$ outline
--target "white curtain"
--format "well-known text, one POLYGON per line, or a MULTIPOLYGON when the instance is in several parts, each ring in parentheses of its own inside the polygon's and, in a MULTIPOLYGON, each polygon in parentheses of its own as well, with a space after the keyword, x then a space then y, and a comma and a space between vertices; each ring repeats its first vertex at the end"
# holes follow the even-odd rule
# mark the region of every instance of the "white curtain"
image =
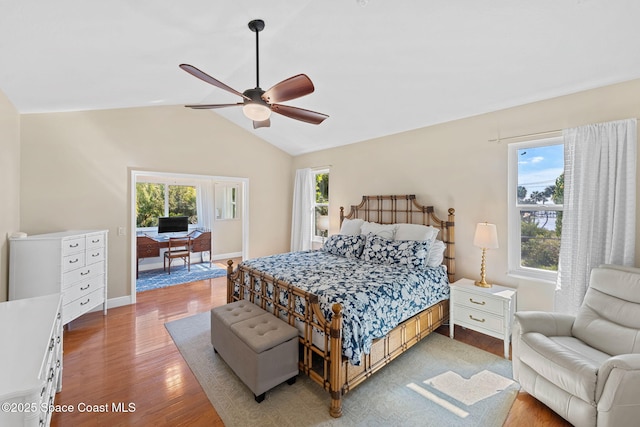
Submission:
POLYGON ((563 134, 565 150, 565 173, 564 206, 558 278, 556 289, 555 311, 574 314, 582 303, 588 284, 591 269, 601 264, 634 265, 635 252, 637 127, 636 118, 613 122, 590 125, 565 130, 563 134))
POLYGON ((313 174, 311 168, 297 169, 294 186, 292 217, 291 242, 291 251, 299 251, 311 249, 314 230, 314 192, 315 188, 313 180, 313 174))
POLYGON ((214 218, 214 182, 211 180, 201 180, 197 187, 197 210, 199 218, 199 223, 206 229, 211 231, 214 218))

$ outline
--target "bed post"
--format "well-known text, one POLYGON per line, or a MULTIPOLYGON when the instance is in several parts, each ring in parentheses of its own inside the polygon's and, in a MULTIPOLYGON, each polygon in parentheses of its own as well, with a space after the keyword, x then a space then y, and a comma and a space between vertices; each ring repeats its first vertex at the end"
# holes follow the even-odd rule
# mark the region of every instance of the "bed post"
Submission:
POLYGON ((227 303, 229 303, 233 302, 233 295, 234 285, 232 277, 233 271, 233 259, 232 261, 231 259, 227 261, 227 303))
POLYGON ((447 272, 450 283, 453 283, 455 280, 455 275, 456 271, 455 264, 455 234, 454 230, 455 218, 455 209, 449 207, 448 212, 448 217, 447 226, 448 232, 446 245, 447 247, 447 254, 446 252, 448 268, 447 272))
POLYGON ((332 306, 333 315, 330 326, 330 347, 333 351, 330 352, 330 394, 331 398, 330 409, 330 415, 337 418, 342 415, 342 388, 344 382, 342 378, 342 352, 333 350, 342 348, 342 305, 337 303, 332 306))

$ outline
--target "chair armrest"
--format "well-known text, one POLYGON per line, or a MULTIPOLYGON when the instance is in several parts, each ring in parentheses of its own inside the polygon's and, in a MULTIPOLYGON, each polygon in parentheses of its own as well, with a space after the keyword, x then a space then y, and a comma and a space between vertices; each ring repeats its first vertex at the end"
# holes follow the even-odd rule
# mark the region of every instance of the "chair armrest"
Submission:
POLYGON ((640 354, 625 354, 611 357, 604 362, 597 373, 596 398, 598 413, 598 425, 602 417, 602 426, 629 425, 635 425, 640 417, 640 402, 637 397, 640 393, 640 354))
POLYGON ((521 311, 515 313, 515 322, 519 324, 520 333, 537 332, 547 336, 571 336, 571 332, 575 316, 562 313, 535 311, 521 311))

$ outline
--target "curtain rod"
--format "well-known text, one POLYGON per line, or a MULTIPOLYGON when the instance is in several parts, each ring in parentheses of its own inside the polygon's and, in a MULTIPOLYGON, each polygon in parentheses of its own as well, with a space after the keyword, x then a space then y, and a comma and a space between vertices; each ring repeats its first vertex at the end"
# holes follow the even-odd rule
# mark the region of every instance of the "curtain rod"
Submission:
POLYGON ((525 134, 501 138, 499 137, 495 139, 489 139, 488 142, 496 142, 501 143, 499 142, 522 138, 531 137, 541 136, 560 133, 562 132, 562 128, 557 130, 545 131, 541 132, 525 134))

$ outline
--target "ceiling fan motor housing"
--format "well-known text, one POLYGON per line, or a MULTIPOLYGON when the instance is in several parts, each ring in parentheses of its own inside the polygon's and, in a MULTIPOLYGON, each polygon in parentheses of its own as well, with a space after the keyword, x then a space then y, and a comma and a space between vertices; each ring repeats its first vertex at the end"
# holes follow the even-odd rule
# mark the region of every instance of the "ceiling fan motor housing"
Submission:
POLYGON ((248 23, 248 27, 254 32, 259 32, 263 30, 265 26, 265 25, 264 21, 260 19, 255 19, 257 20, 253 20, 248 23))

